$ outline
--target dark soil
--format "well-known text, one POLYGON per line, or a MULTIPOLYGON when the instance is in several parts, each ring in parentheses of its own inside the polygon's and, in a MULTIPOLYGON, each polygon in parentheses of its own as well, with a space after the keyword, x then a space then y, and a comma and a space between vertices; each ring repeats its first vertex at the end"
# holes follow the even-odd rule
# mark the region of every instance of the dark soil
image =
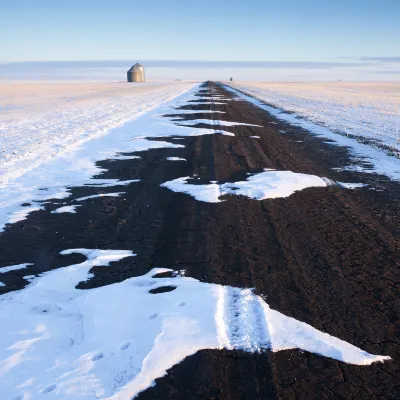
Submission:
MULTIPOLYGON (((333 169, 357 163, 345 148, 333 145, 297 127, 280 122, 264 111, 245 101, 229 101, 227 105, 211 104, 212 109, 226 111, 226 114, 209 114, 209 107, 194 101, 181 109, 204 110, 204 114, 181 114, 187 120, 210 118, 257 124, 263 127, 221 127, 237 136, 208 135, 168 141, 184 144, 185 148, 151 150, 140 154, 142 159, 103 161, 98 164, 107 171, 98 178, 142 179, 118 190, 128 192, 121 197, 102 197, 83 202, 77 214, 49 214, 61 201, 48 202, 45 210, 32 213, 26 220, 9 226, 0 235, 0 266, 31 262, 35 264, 26 269, 2 274, 1 279, 6 285, 0 292, 19 289, 28 283, 22 277, 83 261, 82 255, 60 256, 59 251, 72 248, 126 249, 138 255, 112 264, 109 268, 94 267, 92 279, 79 285, 81 289, 101 286, 144 274, 154 267, 166 267, 186 271, 186 275, 208 282, 241 287, 254 287, 256 292, 264 296, 271 307, 374 354, 389 355, 394 360, 369 366, 354 366, 297 350, 251 354, 235 351, 201 351, 175 366, 151 388, 139 395, 137 399, 238 399, 400 399, 400 269, 400 184, 378 175, 353 172, 340 172, 333 169), (178 177, 199 175, 199 182, 243 180, 248 172, 259 172, 263 167, 318 175, 342 182, 365 183, 368 187, 352 190, 335 187, 305 189, 287 198, 259 201, 237 196, 226 196, 225 202, 213 204, 200 202, 187 195, 159 187, 161 183, 178 177), (188 162, 171 162, 164 159, 171 156, 185 157, 188 162)), ((116 188, 75 187, 67 202, 73 204, 73 199, 106 191, 114 192, 116 188)), ((210 90, 234 98, 222 86, 208 81, 203 87, 198 100, 210 90)))

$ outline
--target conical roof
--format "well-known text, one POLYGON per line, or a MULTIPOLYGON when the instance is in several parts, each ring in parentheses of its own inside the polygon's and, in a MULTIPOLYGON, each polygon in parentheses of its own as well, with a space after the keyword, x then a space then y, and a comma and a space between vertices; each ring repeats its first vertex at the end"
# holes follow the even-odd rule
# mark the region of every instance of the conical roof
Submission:
POLYGON ((136 69, 144 68, 142 67, 144 66, 139 63, 137 63, 131 67, 128 71, 129 72, 131 72, 135 70, 136 69))

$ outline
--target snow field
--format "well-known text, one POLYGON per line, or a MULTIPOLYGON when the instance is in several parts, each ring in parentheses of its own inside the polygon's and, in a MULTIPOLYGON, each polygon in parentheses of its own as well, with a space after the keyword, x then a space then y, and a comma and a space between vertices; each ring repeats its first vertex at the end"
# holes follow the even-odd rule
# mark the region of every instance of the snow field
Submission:
MULTIPOLYGON (((269 96, 269 91, 258 88, 236 85, 224 86, 241 99, 248 101, 265 110, 278 119, 284 122, 301 127, 318 136, 326 138, 338 144, 349 148, 355 159, 363 158, 371 165, 367 167, 349 166, 345 169, 371 173, 376 173, 385 175, 391 179, 400 180, 400 159, 389 152, 383 150, 382 146, 391 146, 396 153, 400 148, 398 144, 398 135, 400 119, 400 110, 397 106, 400 102, 400 96, 392 93, 393 100, 388 100, 387 106, 391 111, 381 113, 378 105, 373 117, 368 119, 368 115, 349 112, 350 117, 344 118, 339 113, 335 114, 335 110, 330 108, 329 101, 324 102, 322 97, 314 105, 307 108, 307 112, 295 114, 296 108, 286 99, 282 93, 278 96, 280 100, 274 103, 269 96), (388 114, 391 122, 384 126, 389 126, 384 134, 378 134, 388 114), (318 113, 318 107, 332 117, 329 121, 318 113), (371 127, 369 131, 362 128, 363 124, 357 124, 358 119, 371 127), (381 146, 362 141, 363 138, 373 140, 381 146), (358 136, 360 141, 350 137, 345 133, 358 136), (240 93, 236 88, 249 94, 240 93)), ((343 101, 342 109, 352 108, 343 101)), ((308 102, 298 94, 299 101, 308 102)), ((279 130, 282 134, 288 134, 283 130, 279 130)), ((305 88, 309 84, 303 84, 305 88)), ((394 88, 400 85, 394 84, 394 88)))

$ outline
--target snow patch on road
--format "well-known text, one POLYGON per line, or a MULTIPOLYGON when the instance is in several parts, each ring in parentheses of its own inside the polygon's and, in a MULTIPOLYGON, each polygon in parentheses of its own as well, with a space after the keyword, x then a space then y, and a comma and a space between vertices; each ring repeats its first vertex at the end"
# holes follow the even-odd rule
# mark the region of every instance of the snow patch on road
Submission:
POLYGON ((182 177, 163 183, 161 186, 176 192, 180 192, 188 194, 200 201, 215 203, 223 201, 218 197, 228 194, 245 196, 252 199, 259 200, 288 197, 297 191, 312 187, 325 187, 334 183, 327 179, 312 175, 290 172, 292 171, 280 171, 268 170, 258 174, 251 175, 244 181, 220 184, 215 183, 198 185, 186 182, 192 177, 182 177))
POLYGON ((196 200, 206 202, 217 203, 222 201, 218 199, 221 195, 220 188, 218 184, 211 183, 211 184, 196 185, 187 183, 187 181, 192 177, 181 177, 164 183, 159 186, 165 187, 171 190, 171 191, 185 193, 195 198, 196 200))
POLYGON ((85 186, 90 187, 102 187, 102 188, 106 187, 123 186, 129 185, 131 183, 136 183, 141 181, 138 179, 128 180, 108 179, 96 179, 96 182, 92 181, 92 183, 85 184, 85 186))
MULTIPOLYGON (((220 120, 204 119, 197 119, 193 120, 189 120, 185 121, 185 125, 180 122, 180 125, 189 126, 193 126, 199 124, 204 124, 220 126, 245 126, 262 127, 261 125, 257 125, 253 124, 239 122, 225 121, 220 120)), ((179 119, 174 119, 177 120, 179 119)))
POLYGON ((6 273, 12 271, 24 269, 28 267, 30 265, 34 265, 31 263, 22 263, 24 264, 13 265, 5 267, 0 267, 0 274, 6 273))
POLYGON ((50 212, 52 213, 74 213, 78 212, 76 210, 77 207, 80 207, 80 205, 73 205, 69 206, 65 206, 58 208, 53 211, 50 212))
POLYGON ((102 197, 118 197, 121 195, 127 193, 125 192, 115 192, 113 193, 102 193, 94 195, 91 195, 75 199, 75 201, 84 201, 90 199, 102 197))
POLYGON ((201 282, 177 273, 171 278, 157 278, 157 274, 172 270, 157 267, 144 275, 94 289, 80 290, 76 286, 92 277, 90 271, 93 267, 105 266, 136 254, 126 250, 106 250, 72 249, 60 253, 65 255, 77 253, 86 256, 87 260, 81 263, 53 270, 31 278, 30 284, 24 289, 0 296, 0 374, 2 381, 2 396, 7 399, 39 398, 39 394, 46 394, 46 399, 69 400, 77 399, 88 400, 100 399, 128 400, 154 384, 156 379, 166 375, 168 369, 201 349, 235 349, 251 352, 269 350, 276 351, 297 348, 351 364, 364 365, 389 359, 389 357, 370 354, 348 343, 271 309, 265 301, 250 290, 201 282), (173 291, 153 293, 156 289, 171 287, 173 291))
POLYGON ((176 157, 167 157, 166 160, 173 161, 188 161, 184 158, 176 157))

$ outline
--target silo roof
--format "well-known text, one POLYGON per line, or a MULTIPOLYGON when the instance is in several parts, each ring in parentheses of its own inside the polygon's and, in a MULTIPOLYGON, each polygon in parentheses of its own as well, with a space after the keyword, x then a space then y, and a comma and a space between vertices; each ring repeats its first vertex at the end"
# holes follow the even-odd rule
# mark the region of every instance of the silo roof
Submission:
POLYGON ((139 64, 141 63, 137 63, 131 67, 128 71, 129 72, 131 72, 135 70, 135 69, 144 68, 143 65, 139 64))

